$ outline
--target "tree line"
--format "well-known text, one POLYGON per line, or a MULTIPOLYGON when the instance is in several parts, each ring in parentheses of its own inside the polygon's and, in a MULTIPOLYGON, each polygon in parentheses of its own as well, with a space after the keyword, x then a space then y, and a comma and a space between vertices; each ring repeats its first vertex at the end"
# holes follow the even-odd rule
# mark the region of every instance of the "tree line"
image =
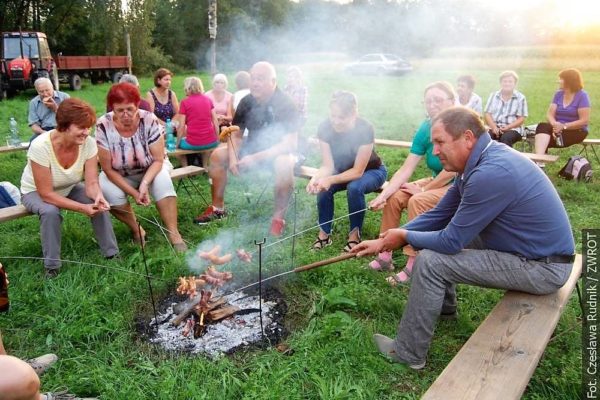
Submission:
MULTIPOLYGON (((220 69, 246 68, 258 59, 268 59, 282 63, 291 53, 340 52, 356 55, 366 52, 391 52, 406 56, 433 56, 438 48, 451 45, 486 46, 536 44, 561 41, 565 43, 597 41, 599 32, 589 30, 567 35, 549 29, 546 15, 551 9, 529 9, 525 6, 518 12, 500 7, 491 11, 486 2, 474 0, 356 0, 347 4, 321 0, 301 0, 297 2, 286 0, 218 0, 217 63, 220 69)), ((4 31, 20 29, 46 32, 53 52, 61 52, 66 55, 106 55, 125 54, 125 33, 130 34, 134 68, 137 73, 145 73, 160 66, 189 69, 206 69, 209 63, 208 54, 211 42, 208 33, 208 0, 110 0, 0 0, 0 28, 4 31)))

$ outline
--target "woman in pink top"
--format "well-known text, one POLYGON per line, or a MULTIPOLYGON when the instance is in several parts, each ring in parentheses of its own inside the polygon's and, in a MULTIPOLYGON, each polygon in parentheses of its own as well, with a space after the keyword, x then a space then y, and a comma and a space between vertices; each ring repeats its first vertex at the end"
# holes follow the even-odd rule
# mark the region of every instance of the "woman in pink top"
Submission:
POLYGON ((179 114, 175 117, 181 127, 186 127, 178 132, 178 147, 187 150, 203 150, 216 147, 219 143, 218 138, 218 118, 212 100, 203 94, 203 86, 201 80, 196 77, 189 77, 184 80, 184 90, 187 96, 181 103, 179 114))
POLYGON ((206 96, 212 100, 218 120, 219 126, 226 126, 230 125, 233 118, 232 106, 233 96, 227 89, 228 83, 227 77, 223 74, 216 74, 213 78, 212 84, 213 86, 212 90, 206 92, 206 96))

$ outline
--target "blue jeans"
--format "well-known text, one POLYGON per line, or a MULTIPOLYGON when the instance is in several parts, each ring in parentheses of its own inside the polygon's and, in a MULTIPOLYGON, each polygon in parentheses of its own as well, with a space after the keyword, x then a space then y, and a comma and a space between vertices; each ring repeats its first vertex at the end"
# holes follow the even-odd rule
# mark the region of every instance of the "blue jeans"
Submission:
POLYGON ((322 231, 329 235, 331 232, 332 222, 334 211, 334 194, 339 191, 346 190, 347 196, 350 225, 350 232, 358 227, 359 233, 362 228, 366 205, 365 194, 375 191, 381 187, 385 181, 387 176, 387 168, 382 164, 379 168, 375 169, 366 170, 361 177, 348 183, 332 185, 329 190, 318 194, 317 200, 319 224, 322 231))

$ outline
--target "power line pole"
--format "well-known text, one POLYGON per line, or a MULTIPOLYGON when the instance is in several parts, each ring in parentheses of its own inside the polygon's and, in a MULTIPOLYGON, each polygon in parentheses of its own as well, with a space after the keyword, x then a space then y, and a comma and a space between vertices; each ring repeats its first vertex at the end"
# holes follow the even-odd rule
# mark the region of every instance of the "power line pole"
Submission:
POLYGON ((216 46, 217 24, 217 0, 209 0, 208 13, 208 25, 209 37, 211 41, 211 48, 210 52, 211 64, 211 73, 212 75, 216 74, 217 70, 216 61, 216 46))

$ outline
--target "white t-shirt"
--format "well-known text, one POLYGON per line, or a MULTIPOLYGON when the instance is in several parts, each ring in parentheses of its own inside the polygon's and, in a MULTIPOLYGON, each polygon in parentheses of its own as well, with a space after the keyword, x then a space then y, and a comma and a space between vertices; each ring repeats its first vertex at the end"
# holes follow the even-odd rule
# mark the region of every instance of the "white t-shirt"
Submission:
POLYGON ((34 180, 31 165, 31 160, 42 166, 50 168, 52 179, 52 186, 54 191, 62 196, 68 195, 74 186, 83 180, 84 176, 84 168, 85 162, 91 158, 96 157, 97 153, 97 146, 95 141, 92 137, 88 136, 85 142, 80 146, 78 158, 70 168, 66 169, 60 165, 55 154, 51 141, 51 135, 58 133, 55 129, 44 133, 32 141, 27 154, 28 162, 23 172, 21 179, 21 193, 26 194, 37 190, 34 180))

